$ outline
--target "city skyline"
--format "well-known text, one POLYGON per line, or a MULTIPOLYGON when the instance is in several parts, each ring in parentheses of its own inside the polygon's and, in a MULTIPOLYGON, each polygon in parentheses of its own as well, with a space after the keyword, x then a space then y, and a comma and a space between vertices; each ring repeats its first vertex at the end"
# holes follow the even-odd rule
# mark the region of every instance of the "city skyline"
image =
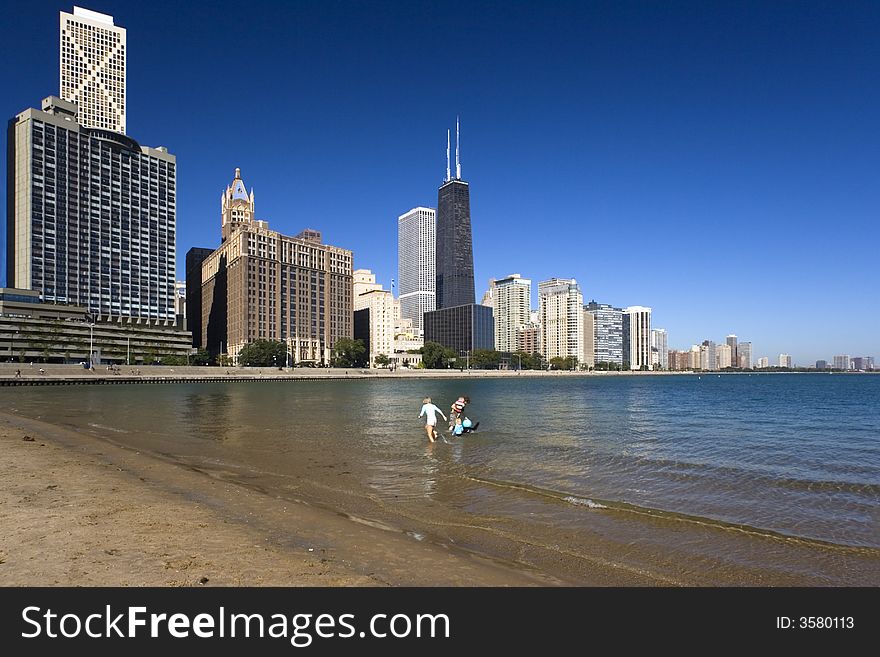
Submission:
MULTIPOLYGON (((236 165, 247 169, 263 190, 261 205, 277 230, 290 234, 309 224, 323 231, 328 242, 355 251, 355 267, 369 267, 386 285, 396 274, 395 219, 409 208, 434 205, 432 197, 443 176, 443 139, 449 116, 460 113, 465 127, 468 179, 476 185, 472 202, 476 285, 516 270, 534 281, 574 276, 585 296, 622 307, 641 303, 655 308, 655 323, 668 329, 671 348, 683 349, 709 335, 718 340, 733 330, 753 341, 759 354, 791 353, 795 362, 807 363, 843 352, 870 355, 877 352, 878 308, 867 306, 867 322, 806 321, 819 296, 862 308, 865 286, 876 277, 868 258, 824 257, 836 241, 876 245, 876 131, 869 130, 878 91, 859 83, 879 60, 870 38, 879 22, 877 5, 853 3, 845 7, 675 6, 670 12, 644 6, 632 13, 607 2, 545 10, 515 6, 505 18, 477 7, 463 28, 488 37, 475 46, 459 32, 452 35, 456 63, 467 65, 452 93, 435 106, 398 111, 387 100, 417 87, 409 78, 428 79, 449 66, 449 51, 428 35, 409 61, 398 62, 399 51, 372 41, 407 28, 455 27, 442 9, 428 4, 414 13, 393 4, 380 20, 364 6, 309 7, 291 4, 292 26, 278 20, 272 4, 254 5, 245 30, 221 4, 184 6, 159 3, 148 11, 132 3, 104 2, 86 8, 115 16, 137 46, 127 53, 127 129, 143 143, 164 145, 179 158, 177 278, 184 278, 184 256, 191 246, 218 247, 214 205, 219 185, 236 165), (676 254, 668 245, 713 226, 729 224, 750 238, 726 252, 676 254), (625 233, 663 226, 626 269, 619 265, 630 255, 625 233), (278 121, 251 121, 280 107, 285 111, 278 121), (568 59, 586 62, 580 70, 552 66, 568 59), (630 54, 618 56, 611 45, 621 36, 630 54), (231 27, 236 26, 235 48, 219 36, 231 27), (386 71, 378 90, 366 71, 386 71), (783 37, 768 28, 781 22, 789 28, 783 37), (729 284, 736 294, 717 295, 717 288, 729 284), (246 85, 247 94, 228 93, 235 84, 246 85), (661 53, 657 63, 648 59, 652 47, 661 53), (294 66, 281 90, 276 82, 294 66), (275 149, 293 157, 266 157, 275 149), (523 239, 537 228, 539 239, 523 239)), ((8 35, 10 58, 3 104, 7 119, 57 90, 58 12, 71 10, 70 4, 49 4, 22 11, 16 32, 8 35)))

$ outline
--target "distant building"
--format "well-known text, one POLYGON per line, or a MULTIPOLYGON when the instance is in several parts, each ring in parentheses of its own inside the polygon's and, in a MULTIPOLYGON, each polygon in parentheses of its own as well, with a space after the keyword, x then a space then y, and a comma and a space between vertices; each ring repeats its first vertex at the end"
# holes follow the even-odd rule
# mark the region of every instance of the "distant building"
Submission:
POLYGON ((592 299, 585 307, 595 318, 594 351, 596 363, 604 362, 622 365, 623 361, 623 311, 608 304, 601 304, 592 299))
POLYGON ((732 367, 732 349, 729 343, 716 345, 716 369, 723 369, 732 367))
POLYGON ((582 341, 583 347, 583 356, 579 359, 583 368, 591 369, 595 367, 595 342, 596 320, 595 316, 584 305, 583 312, 583 337, 582 341))
MULTIPOLYGON (((471 218, 469 192, 469 183, 462 179, 459 152, 458 123, 456 129, 456 158, 455 177, 452 176, 448 158, 446 179, 438 190, 438 203, 436 217, 436 304, 437 309, 461 306, 475 303, 474 273, 471 218)), ((474 316, 479 313, 469 313, 474 316)))
POLYGON ((390 358, 394 352, 395 306, 391 291, 383 290, 381 284, 377 284, 375 275, 368 269, 358 269, 353 273, 353 282, 354 338, 362 340, 366 348, 369 367, 379 367, 374 359, 381 354, 390 358))
POLYGON ((815 366, 816 370, 823 370, 828 369, 828 364, 826 360, 817 360, 815 366))
POLYGON ((449 143, 447 150, 447 171, 445 180, 438 190, 438 203, 436 217, 436 272, 435 285, 437 310, 424 314, 424 336, 426 342, 434 341, 463 353, 476 349, 494 349, 494 323, 492 307, 475 304, 472 234, 469 192, 469 183, 462 179, 459 155, 457 123, 456 134, 456 157, 455 178, 451 173, 449 159, 449 143), (487 328, 486 321, 493 324, 487 328))
POLYGON ((425 207, 416 207, 398 217, 398 291, 401 308, 401 317, 411 320, 413 327, 421 333, 423 326, 423 314, 436 309, 435 287, 436 283, 436 269, 435 250, 436 210, 425 207))
POLYGON ((517 332, 517 342, 516 351, 521 351, 533 355, 540 352, 540 326, 536 324, 530 323, 526 325, 518 327, 517 332))
MULTIPOLYGON (((483 295, 479 304, 490 307, 495 308, 495 293, 496 279, 490 278, 488 287, 486 291, 483 295)), ((515 276, 519 276, 518 274, 515 276)))
POLYGON ((583 298, 576 280, 553 278, 538 284, 541 333, 541 348, 546 359, 573 357, 580 361, 583 356, 583 298))
POLYGON ((631 306, 623 310, 623 357, 624 363, 628 362, 631 370, 651 369, 651 308, 636 306, 631 306))
POLYGON ((690 351, 668 350, 668 370, 673 371, 683 371, 691 369, 689 358, 690 356, 690 351))
POLYGON ((187 330, 191 332, 193 346, 199 347, 201 343, 202 331, 202 263, 214 250, 209 248, 192 247, 186 254, 185 264, 186 276, 186 306, 187 330))
POLYGON ((452 349, 462 356, 477 349, 494 349, 494 321, 492 308, 476 304, 466 304, 461 306, 439 309, 425 314, 424 342, 435 342, 452 349))
POLYGON ((185 330, 187 328, 186 321, 186 281, 175 281, 175 305, 176 323, 180 328, 185 330))
POLYGON ((713 371, 717 369, 716 354, 716 343, 709 340, 704 340, 700 347, 700 369, 706 371, 713 371))
POLYGON ((660 329, 652 329, 651 333, 652 349, 652 353, 656 353, 657 361, 660 367, 664 370, 670 369, 668 359, 668 335, 666 329, 658 328, 660 329))
POLYGON ((853 357, 851 360, 851 365, 852 369, 860 371, 870 371, 874 369, 874 357, 864 356, 866 357, 853 357))
POLYGON ((840 370, 849 370, 851 366, 851 361, 849 355, 837 355, 833 357, 833 369, 840 370))
MULTIPOLYGON (((512 274, 499 280, 492 279, 490 290, 491 291, 494 310, 494 325, 495 349, 502 352, 514 352, 517 347, 517 332, 519 328, 528 324, 531 305, 531 280, 523 278, 518 274, 512 274)), ((486 306, 485 297, 482 305, 486 306)))
POLYGON ((778 361, 778 366, 781 368, 792 368, 792 359, 791 355, 787 354, 779 354, 778 361))
POLYGON ((688 363, 689 369, 696 370, 702 369, 702 347, 699 345, 692 345, 689 354, 688 363))
POLYGON ((738 339, 735 334, 726 335, 726 344, 730 349, 730 367, 739 367, 738 350, 738 339))
POLYGON ((353 337, 353 292, 352 251, 313 242, 315 230, 301 238, 286 236, 269 229, 267 222, 257 220, 254 215, 254 193, 246 191, 238 168, 234 180, 221 197, 221 246, 202 262, 202 328, 201 345, 214 354, 224 352, 235 358, 245 345, 257 339, 279 340, 285 343, 292 363, 304 361, 329 364, 333 348, 339 339, 353 337))
POLYGON ((748 342, 741 342, 737 344, 738 364, 739 367, 745 369, 752 369, 752 344, 749 340, 748 342))
POLYGON ((757 362, 757 368, 760 369, 765 369, 769 367, 769 361, 768 357, 760 357, 757 362))
POLYGON ((382 285, 376 282, 376 276, 368 269, 358 269, 353 271, 352 279, 353 285, 353 306, 354 310, 358 310, 363 307, 358 305, 357 300, 359 296, 367 292, 377 290, 382 290, 382 285))

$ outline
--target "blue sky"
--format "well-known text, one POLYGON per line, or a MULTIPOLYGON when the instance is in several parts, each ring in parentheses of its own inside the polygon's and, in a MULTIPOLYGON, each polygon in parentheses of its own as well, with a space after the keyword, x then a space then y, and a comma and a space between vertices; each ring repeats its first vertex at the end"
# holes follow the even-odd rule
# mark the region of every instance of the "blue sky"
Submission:
MULTIPOLYGON (((354 250, 356 267, 372 268, 387 288, 396 276, 396 216, 417 205, 434 206, 445 169, 445 133, 461 115, 463 177, 470 182, 478 300, 490 278, 518 272, 536 282, 553 276, 578 278, 586 300, 654 307, 654 326, 668 328, 670 348, 735 334, 754 343, 754 357, 790 352, 801 365, 839 353, 880 356, 877 259, 880 243, 880 2, 591 2, 542 4, 521 2, 120 2, 97 0, 82 5, 112 15, 128 32, 128 133, 144 145, 164 145, 179 158, 178 273, 188 248, 219 244, 219 198, 237 166, 256 193, 257 216, 286 234, 309 226, 323 231, 326 242, 354 250)), ((2 108, 7 119, 58 90, 58 12, 73 4, 3 2, 3 14, 17 17, 1 29, 4 54, 2 108)))

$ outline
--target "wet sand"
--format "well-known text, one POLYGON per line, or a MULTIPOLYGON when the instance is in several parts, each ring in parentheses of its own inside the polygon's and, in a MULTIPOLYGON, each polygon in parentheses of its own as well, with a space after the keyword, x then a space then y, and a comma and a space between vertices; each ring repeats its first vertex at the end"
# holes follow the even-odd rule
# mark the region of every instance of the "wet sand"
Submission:
POLYGON ((35 420, 0 414, 0 543, 0 584, 7 586, 378 586, 386 585, 513 586, 552 584, 554 580, 460 551, 452 551, 302 503, 276 499, 258 491, 217 480, 191 468, 181 467, 152 456, 35 420))

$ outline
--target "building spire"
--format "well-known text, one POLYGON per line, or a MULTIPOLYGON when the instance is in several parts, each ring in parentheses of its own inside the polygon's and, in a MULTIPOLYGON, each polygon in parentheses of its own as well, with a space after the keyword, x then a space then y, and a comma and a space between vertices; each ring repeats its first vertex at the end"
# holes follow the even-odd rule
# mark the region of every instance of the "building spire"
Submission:
POLYGON ((451 179, 450 162, 450 132, 451 131, 447 130, 447 144, 446 155, 447 161, 445 182, 447 182, 451 179))
POLYGON ((461 169, 459 153, 460 152, 459 143, 459 118, 457 115, 456 124, 456 179, 461 179, 461 169))

